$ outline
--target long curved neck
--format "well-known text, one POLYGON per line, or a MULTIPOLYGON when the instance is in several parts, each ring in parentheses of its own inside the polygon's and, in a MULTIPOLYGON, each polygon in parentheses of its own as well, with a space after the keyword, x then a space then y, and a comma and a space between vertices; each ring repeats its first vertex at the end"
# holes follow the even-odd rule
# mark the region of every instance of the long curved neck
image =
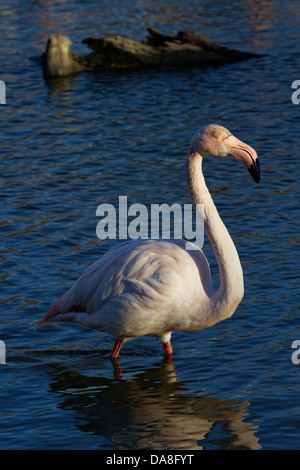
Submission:
POLYGON ((234 244, 225 226, 220 217, 207 187, 205 181, 202 171, 202 164, 203 156, 196 152, 188 154, 187 161, 187 178, 190 195, 193 205, 200 204, 204 205, 204 230, 211 244, 218 263, 220 278, 220 287, 211 300, 214 302, 217 314, 219 319, 226 318, 232 314, 242 299, 244 291, 243 274, 238 254, 234 244))

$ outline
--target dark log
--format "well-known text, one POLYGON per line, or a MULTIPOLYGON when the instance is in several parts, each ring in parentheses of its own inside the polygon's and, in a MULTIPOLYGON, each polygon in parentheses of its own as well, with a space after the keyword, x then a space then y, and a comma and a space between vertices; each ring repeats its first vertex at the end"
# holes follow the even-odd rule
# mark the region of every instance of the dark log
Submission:
POLYGON ((52 34, 48 41, 46 51, 43 56, 45 75, 50 76, 64 76, 82 71, 96 71, 118 69, 161 67, 165 66, 174 67, 200 67, 215 66, 261 56, 253 53, 237 51, 213 43, 207 37, 198 35, 189 31, 178 32, 175 37, 164 35, 152 28, 148 28, 149 36, 145 42, 138 42, 118 35, 99 39, 88 38, 81 41, 93 51, 87 56, 80 56, 71 52, 71 40, 66 36, 59 33, 52 34))

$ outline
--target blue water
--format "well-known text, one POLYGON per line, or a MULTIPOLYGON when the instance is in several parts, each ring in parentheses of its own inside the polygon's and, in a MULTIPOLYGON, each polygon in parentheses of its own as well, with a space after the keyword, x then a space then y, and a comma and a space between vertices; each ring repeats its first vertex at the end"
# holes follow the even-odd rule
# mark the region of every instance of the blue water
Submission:
MULTIPOLYGON (((265 449, 299 449, 300 426, 299 387, 300 365, 292 363, 292 342, 300 339, 299 304, 299 125, 300 107, 291 102, 291 83, 299 77, 299 31, 300 9, 297 0, 260 2, 234 0, 226 5, 220 1, 95 1, 35 2, 13 0, 1 7, 0 79, 6 83, 6 105, 0 105, 1 121, 0 157, 1 179, 1 292, 0 339, 6 344, 6 364, 0 364, 0 449, 265 449), (87 266, 117 243, 113 240, 99 240, 96 235, 96 207, 103 202, 116 204, 120 195, 127 195, 129 203, 189 203, 185 175, 185 157, 191 136, 201 125, 218 122, 256 149, 260 159, 262 177, 259 185, 232 159, 206 158, 204 164, 205 177, 219 211, 239 251, 245 277, 245 297, 232 318, 201 332, 173 334, 174 359, 172 364, 163 363, 160 344, 152 337, 140 338, 125 345, 121 350, 118 367, 112 365, 109 355, 114 340, 105 334, 66 324, 45 325, 35 332, 35 323, 48 311, 54 300, 72 284, 87 266), (138 40, 144 39, 149 25, 170 34, 186 29, 204 34, 222 45, 265 54, 262 58, 205 70, 180 70, 82 74, 64 79, 45 81, 38 59, 50 34, 57 31, 70 35, 76 52, 88 53, 81 41, 84 37, 122 34, 138 40)), ((216 261, 206 239, 204 250, 210 262, 214 283, 218 282, 216 261)))

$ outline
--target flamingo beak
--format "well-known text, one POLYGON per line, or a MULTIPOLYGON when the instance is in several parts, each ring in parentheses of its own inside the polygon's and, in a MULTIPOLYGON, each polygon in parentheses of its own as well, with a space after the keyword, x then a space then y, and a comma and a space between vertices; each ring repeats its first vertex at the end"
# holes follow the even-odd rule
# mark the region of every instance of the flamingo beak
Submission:
POLYGON ((256 183, 260 182, 260 166, 258 157, 256 151, 251 147, 238 139, 232 135, 231 135, 223 141, 227 148, 229 154, 233 156, 236 160, 241 162, 249 172, 256 183))
POLYGON ((256 183, 259 183, 260 179, 260 165, 258 157, 251 165, 248 169, 249 172, 256 183))

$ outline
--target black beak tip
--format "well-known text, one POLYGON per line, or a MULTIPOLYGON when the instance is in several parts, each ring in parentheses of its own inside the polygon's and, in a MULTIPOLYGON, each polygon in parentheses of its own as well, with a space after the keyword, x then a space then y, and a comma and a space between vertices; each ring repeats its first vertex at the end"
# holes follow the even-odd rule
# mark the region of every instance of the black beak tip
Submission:
POLYGON ((256 183, 259 183, 260 179, 260 166, 259 161, 257 158, 248 169, 249 172, 256 183))

